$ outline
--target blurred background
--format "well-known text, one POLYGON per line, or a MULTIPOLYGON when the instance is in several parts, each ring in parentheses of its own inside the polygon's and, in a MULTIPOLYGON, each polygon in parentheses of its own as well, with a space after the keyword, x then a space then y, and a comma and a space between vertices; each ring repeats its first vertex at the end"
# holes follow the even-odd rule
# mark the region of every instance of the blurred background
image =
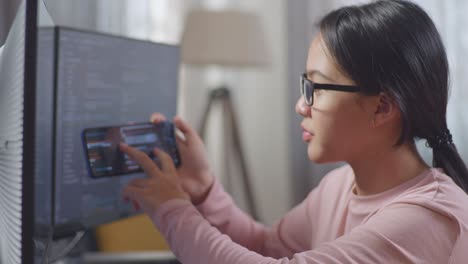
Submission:
MULTIPOLYGON (((306 147, 301 138, 300 119, 294 111, 294 105, 299 96, 299 75, 304 71, 309 43, 317 31, 316 22, 327 12, 340 6, 366 2, 350 0, 293 0, 131 0, 44 0, 49 16, 44 12, 39 13, 42 25, 52 24, 171 44, 180 44, 189 11, 197 9, 247 12, 256 16, 261 26, 261 37, 264 41, 265 63, 260 67, 230 67, 215 65, 204 67, 182 63, 180 69, 178 113, 195 127, 200 127, 210 90, 220 85, 226 85, 230 88, 234 109, 237 115, 241 142, 253 189, 253 200, 257 207, 259 220, 271 225, 293 206, 302 200, 327 171, 337 166, 337 164, 321 165, 312 164, 307 158, 306 147)), ((444 40, 448 53, 451 70, 451 91, 448 113, 449 127, 453 134, 456 144, 465 160, 468 160, 468 143, 464 135, 468 130, 468 120, 464 114, 467 109, 464 101, 468 94, 465 87, 468 82, 466 63, 468 59, 468 19, 465 13, 468 9, 468 2, 463 0, 416 0, 433 18, 444 40)), ((246 200, 242 185, 236 181, 242 178, 238 167, 230 156, 233 149, 223 138, 226 128, 223 124, 225 116, 220 107, 210 114, 206 140, 212 164, 217 175, 223 182, 231 184, 230 191, 241 206, 246 207, 246 200)), ((0 44, 3 42, 18 4, 19 0, 0 0, 0 44)), ((424 146, 424 142, 420 142, 420 148, 429 164, 432 158, 431 154, 424 146)))

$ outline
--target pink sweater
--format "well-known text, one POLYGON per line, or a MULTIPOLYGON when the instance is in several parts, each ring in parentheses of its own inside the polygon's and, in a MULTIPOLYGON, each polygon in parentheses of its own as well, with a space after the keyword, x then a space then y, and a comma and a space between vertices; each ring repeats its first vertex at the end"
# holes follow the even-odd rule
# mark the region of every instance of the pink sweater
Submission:
POLYGON ((312 263, 468 263, 468 196, 446 175, 437 169, 431 169, 416 177, 394 188, 379 194, 368 196, 358 196, 353 193, 354 175, 350 166, 344 166, 329 173, 304 201, 293 209, 272 228, 268 228, 254 221, 240 210, 218 182, 214 184, 206 200, 196 208, 188 201, 175 199, 164 203, 152 218, 155 224, 165 237, 174 253, 183 264, 199 263, 203 264, 312 263))

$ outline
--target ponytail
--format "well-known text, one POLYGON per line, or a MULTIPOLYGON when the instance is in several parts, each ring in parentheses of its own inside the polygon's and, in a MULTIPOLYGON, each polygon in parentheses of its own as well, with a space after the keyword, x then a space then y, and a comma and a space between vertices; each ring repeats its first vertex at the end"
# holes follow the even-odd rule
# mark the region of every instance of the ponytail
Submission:
POLYGON ((461 158, 454 144, 450 144, 448 145, 442 146, 433 150, 433 167, 439 167, 443 169, 445 173, 451 177, 456 184, 460 187, 468 194, 468 170, 464 162, 461 158))
POLYGON ((433 167, 439 167, 443 169, 445 173, 451 177, 455 183, 465 191, 465 193, 468 193, 468 170, 464 162, 461 158, 452 140, 452 136, 447 128, 446 131, 436 136, 428 138, 427 142, 427 146, 433 148, 433 167))

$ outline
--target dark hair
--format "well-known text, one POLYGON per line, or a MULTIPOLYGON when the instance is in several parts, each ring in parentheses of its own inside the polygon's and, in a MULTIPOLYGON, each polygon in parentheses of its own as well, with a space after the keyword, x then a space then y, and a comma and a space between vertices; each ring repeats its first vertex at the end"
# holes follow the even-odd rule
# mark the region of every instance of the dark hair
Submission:
MULTIPOLYGON (((412 142, 416 139, 427 139, 429 143, 441 138, 441 135, 449 134, 446 119, 449 80, 448 75, 448 63, 445 49, 440 36, 434 24, 426 12, 416 4, 401 0, 380 0, 369 4, 348 6, 333 11, 325 16, 319 23, 321 35, 331 55, 342 71, 362 88, 364 94, 373 95, 383 92, 395 100, 402 114, 402 128, 401 135, 396 145, 400 145, 406 142, 412 142)), ((430 144, 433 148, 433 167, 441 167, 466 193, 468 190, 468 171, 451 140, 451 135, 450 140, 446 140, 445 144, 430 144)))

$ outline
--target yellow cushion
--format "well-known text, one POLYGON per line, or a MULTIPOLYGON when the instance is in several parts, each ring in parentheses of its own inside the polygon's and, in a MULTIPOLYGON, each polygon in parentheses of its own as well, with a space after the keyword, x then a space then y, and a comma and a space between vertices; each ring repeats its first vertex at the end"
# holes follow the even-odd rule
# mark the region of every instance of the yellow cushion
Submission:
POLYGON ((99 226, 96 230, 96 241, 99 250, 105 252, 121 252, 138 251, 169 250, 169 247, 162 236, 150 220, 144 213, 136 216, 99 226))

